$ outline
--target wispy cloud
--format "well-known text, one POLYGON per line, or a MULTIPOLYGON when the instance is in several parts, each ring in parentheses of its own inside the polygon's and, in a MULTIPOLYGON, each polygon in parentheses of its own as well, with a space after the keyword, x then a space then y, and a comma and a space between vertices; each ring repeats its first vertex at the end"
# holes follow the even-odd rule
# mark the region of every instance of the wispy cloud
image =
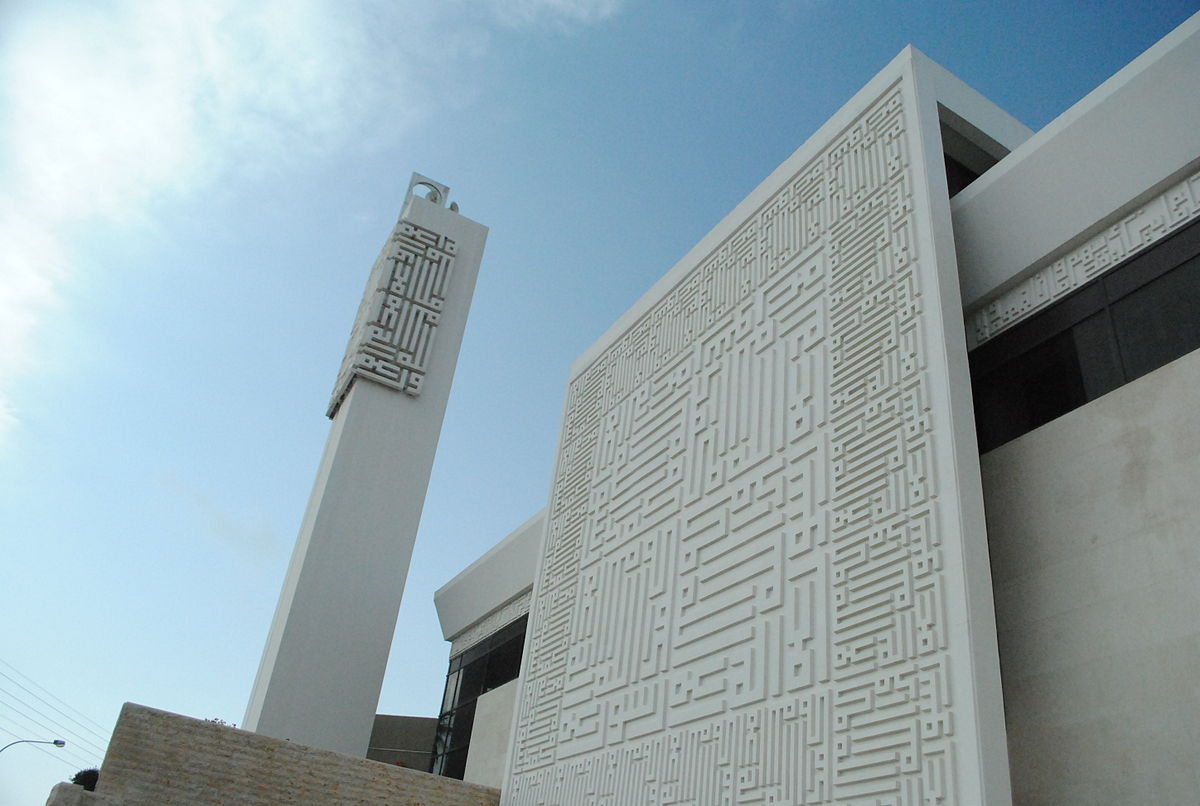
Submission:
POLYGON ((492 5, 499 19, 507 24, 517 26, 545 23, 564 25, 589 24, 598 22, 612 16, 618 12, 623 4, 623 0, 497 0, 492 5))
POLYGON ((36 333, 46 314, 65 304, 60 291, 72 274, 71 232, 82 223, 135 227, 151 219, 156 200, 187 197, 236 169, 276 170, 283 156, 322 155, 376 121, 393 134, 406 131, 432 114, 449 87, 464 80, 488 49, 488 25, 586 25, 616 12, 617 0, 499 0, 485 5, 426 0, 398 3, 321 0, 183 0, 179 2, 29 3, 0 11, 3 34, 0 44, 0 193, 0 436, 19 419, 4 391, 37 360, 36 333))
POLYGON ((227 511, 212 498, 173 471, 163 471, 159 479, 160 484, 173 495, 187 502, 193 507, 203 530, 200 536, 209 537, 239 552, 243 557, 256 562, 267 558, 285 542, 262 513, 241 513, 236 516, 227 511))

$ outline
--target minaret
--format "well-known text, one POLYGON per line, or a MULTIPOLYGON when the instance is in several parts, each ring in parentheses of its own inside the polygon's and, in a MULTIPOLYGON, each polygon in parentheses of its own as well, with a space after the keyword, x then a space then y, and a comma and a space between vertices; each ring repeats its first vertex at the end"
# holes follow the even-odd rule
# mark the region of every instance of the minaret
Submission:
POLYGON ((346 754, 365 756, 457 358, 488 229, 458 214, 456 205, 446 206, 449 188, 414 173, 400 218, 373 267, 328 410, 332 425, 252 691, 243 727, 263 734, 346 754))

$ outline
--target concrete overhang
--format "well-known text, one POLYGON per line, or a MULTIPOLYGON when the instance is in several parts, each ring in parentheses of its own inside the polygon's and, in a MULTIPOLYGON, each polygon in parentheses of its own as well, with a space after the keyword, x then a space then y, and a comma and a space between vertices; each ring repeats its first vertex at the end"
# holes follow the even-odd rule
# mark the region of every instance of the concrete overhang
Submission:
POLYGON ((435 592, 434 599, 444 639, 450 640, 479 620, 510 600, 532 588, 539 561, 545 526, 545 510, 541 510, 435 592))
POLYGON ((964 310, 980 306, 1107 227, 1122 214, 1195 168, 1200 152, 1200 16, 1199 12, 1035 134, 950 201, 964 310))

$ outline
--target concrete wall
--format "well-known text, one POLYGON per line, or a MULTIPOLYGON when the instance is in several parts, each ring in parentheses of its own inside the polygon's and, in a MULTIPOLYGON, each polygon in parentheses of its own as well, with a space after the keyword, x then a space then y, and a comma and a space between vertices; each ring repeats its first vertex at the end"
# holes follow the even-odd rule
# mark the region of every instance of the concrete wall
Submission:
POLYGON ((1015 803, 1027 806, 1185 805, 1200 803, 1200 606, 1200 350, 1170 364, 983 456, 982 463, 1015 803))
POLYGON ((519 680, 513 680, 479 697, 476 704, 470 743, 464 778, 467 782, 500 788, 503 782, 511 741, 512 723, 519 686, 519 680))
POLYGON ((54 785, 46 802, 46 806, 101 806, 102 802, 94 793, 88 792, 81 786, 72 784, 67 781, 54 785))
POLYGON ((398 806, 497 806, 499 791, 403 768, 308 747, 128 703, 123 708, 104 759, 96 792, 82 794, 79 788, 56 787, 51 806, 223 806, 231 803, 241 806, 359 804, 398 806))
POLYGON ((424 772, 430 769, 432 752, 438 721, 436 717, 419 717, 376 714, 366 757, 371 760, 389 764, 395 764, 424 772))

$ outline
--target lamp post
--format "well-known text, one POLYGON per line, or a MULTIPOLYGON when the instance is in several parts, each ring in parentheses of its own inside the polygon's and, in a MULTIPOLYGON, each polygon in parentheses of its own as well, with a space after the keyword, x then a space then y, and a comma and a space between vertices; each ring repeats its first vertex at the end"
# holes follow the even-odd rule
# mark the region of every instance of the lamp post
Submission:
POLYGON ((56 747, 61 748, 65 746, 66 742, 61 739, 56 739, 52 740, 18 740, 9 743, 0 748, 0 752, 1 752, 14 745, 24 743, 51 744, 56 747))

